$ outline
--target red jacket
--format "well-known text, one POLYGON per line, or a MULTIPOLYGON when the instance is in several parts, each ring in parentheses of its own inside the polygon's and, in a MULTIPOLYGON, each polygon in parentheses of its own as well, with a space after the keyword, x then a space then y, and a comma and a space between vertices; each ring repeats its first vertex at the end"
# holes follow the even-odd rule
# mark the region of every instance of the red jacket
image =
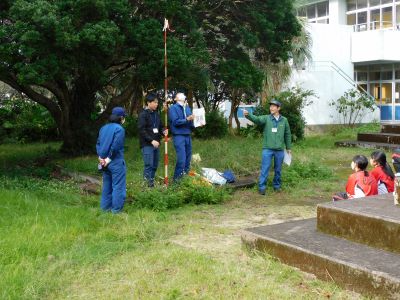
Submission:
POLYGON ((386 187, 388 193, 392 193, 394 190, 394 179, 393 179, 385 173, 382 166, 376 166, 370 173, 376 180, 378 184, 378 186, 383 183, 386 187))
POLYGON ((377 195, 378 193, 378 187, 377 182, 374 176, 367 174, 370 176, 365 176, 365 171, 359 171, 350 175, 346 186, 346 191, 350 199, 351 198, 357 198, 366 196, 377 195))

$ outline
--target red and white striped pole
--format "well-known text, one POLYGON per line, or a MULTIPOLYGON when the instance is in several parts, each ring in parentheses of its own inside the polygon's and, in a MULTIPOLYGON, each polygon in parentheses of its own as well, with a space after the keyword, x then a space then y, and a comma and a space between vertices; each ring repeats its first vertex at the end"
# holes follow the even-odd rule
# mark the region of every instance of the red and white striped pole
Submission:
MULTIPOLYGON (((169 24, 167 19, 164 19, 164 25, 163 29, 164 33, 164 70, 165 76, 164 80, 165 102, 165 124, 166 128, 168 129, 168 88, 167 67, 168 62, 167 57, 167 32, 169 29, 169 24)), ((168 131, 165 137, 165 141, 164 143, 165 147, 164 162, 165 167, 164 172, 164 183, 167 187, 168 185, 168 142, 169 138, 168 131)))

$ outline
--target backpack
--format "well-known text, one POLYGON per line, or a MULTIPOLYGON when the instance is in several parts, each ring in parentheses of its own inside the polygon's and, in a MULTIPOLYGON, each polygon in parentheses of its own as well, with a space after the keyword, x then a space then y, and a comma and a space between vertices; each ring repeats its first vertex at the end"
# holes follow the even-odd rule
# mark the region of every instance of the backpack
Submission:
POLYGON ((222 177, 224 177, 226 179, 227 183, 231 183, 235 182, 236 179, 235 178, 234 173, 230 170, 226 170, 222 173, 222 177))

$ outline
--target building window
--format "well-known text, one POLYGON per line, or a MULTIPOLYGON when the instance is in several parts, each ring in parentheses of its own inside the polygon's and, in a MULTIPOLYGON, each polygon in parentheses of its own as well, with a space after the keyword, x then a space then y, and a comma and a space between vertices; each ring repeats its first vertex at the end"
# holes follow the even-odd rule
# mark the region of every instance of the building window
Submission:
POLYGON ((399 29, 400 29, 400 4, 397 4, 396 7, 396 28, 399 29))
POLYGON ((383 29, 400 29, 400 4, 398 0, 394 1, 392 0, 347 0, 347 25, 355 25, 354 27, 355 31, 359 31, 383 29))
POLYGON ((357 9, 357 5, 355 4, 357 4, 356 0, 348 0, 347 3, 347 10, 350 11, 355 10, 357 9))
POLYGON ((400 104, 400 83, 395 83, 395 102, 396 104, 400 104))
POLYGON ((379 6, 380 4, 380 0, 370 0, 369 3, 370 8, 371 7, 375 6, 379 6))
POLYGON ((367 8, 368 6, 368 0, 357 0, 357 9, 367 8))
POLYGON ((355 66, 354 71, 354 78, 359 89, 367 91, 370 95, 374 97, 378 105, 382 104, 389 105, 393 104, 400 105, 400 64, 384 64, 382 65, 355 66))
POLYGON ((396 64, 394 67, 395 74, 395 78, 396 80, 400 80, 400 64, 396 64))
POLYGON ((297 10, 297 15, 300 17, 304 17, 308 19, 309 23, 314 23, 329 24, 329 1, 325 1, 313 4, 302 7, 297 10))

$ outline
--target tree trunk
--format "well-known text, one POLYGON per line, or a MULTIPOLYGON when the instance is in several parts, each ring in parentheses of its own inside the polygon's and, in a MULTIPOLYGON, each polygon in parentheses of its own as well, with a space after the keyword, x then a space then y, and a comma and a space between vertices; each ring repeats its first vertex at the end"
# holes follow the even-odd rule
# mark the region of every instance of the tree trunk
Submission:
POLYGON ((63 119, 61 123, 61 132, 63 143, 60 151, 69 155, 78 155, 91 154, 95 153, 95 145, 98 133, 99 126, 92 118, 92 114, 95 110, 95 92, 88 89, 86 84, 83 81, 82 84, 78 84, 70 96, 69 110, 64 109, 62 112, 63 119))
POLYGON ((231 107, 229 116, 228 121, 228 126, 231 131, 232 131, 233 127, 233 122, 234 110, 235 102, 234 104, 235 100, 233 98, 231 101, 231 107))
POLYGON ((187 98, 188 104, 191 109, 193 109, 193 89, 191 88, 188 89, 188 94, 187 98))
POLYGON ((240 103, 240 100, 237 95, 239 94, 238 92, 234 91, 231 95, 231 106, 229 118, 229 127, 232 133, 233 131, 233 118, 235 118, 236 123, 237 121, 237 126, 241 127, 239 123, 238 125, 237 110, 240 103), (235 109, 236 111, 236 117, 235 114, 235 109))
POLYGON ((241 127, 240 122, 238 116, 238 110, 239 106, 237 105, 234 110, 234 116, 237 126, 237 133, 240 134, 240 129, 241 127))

